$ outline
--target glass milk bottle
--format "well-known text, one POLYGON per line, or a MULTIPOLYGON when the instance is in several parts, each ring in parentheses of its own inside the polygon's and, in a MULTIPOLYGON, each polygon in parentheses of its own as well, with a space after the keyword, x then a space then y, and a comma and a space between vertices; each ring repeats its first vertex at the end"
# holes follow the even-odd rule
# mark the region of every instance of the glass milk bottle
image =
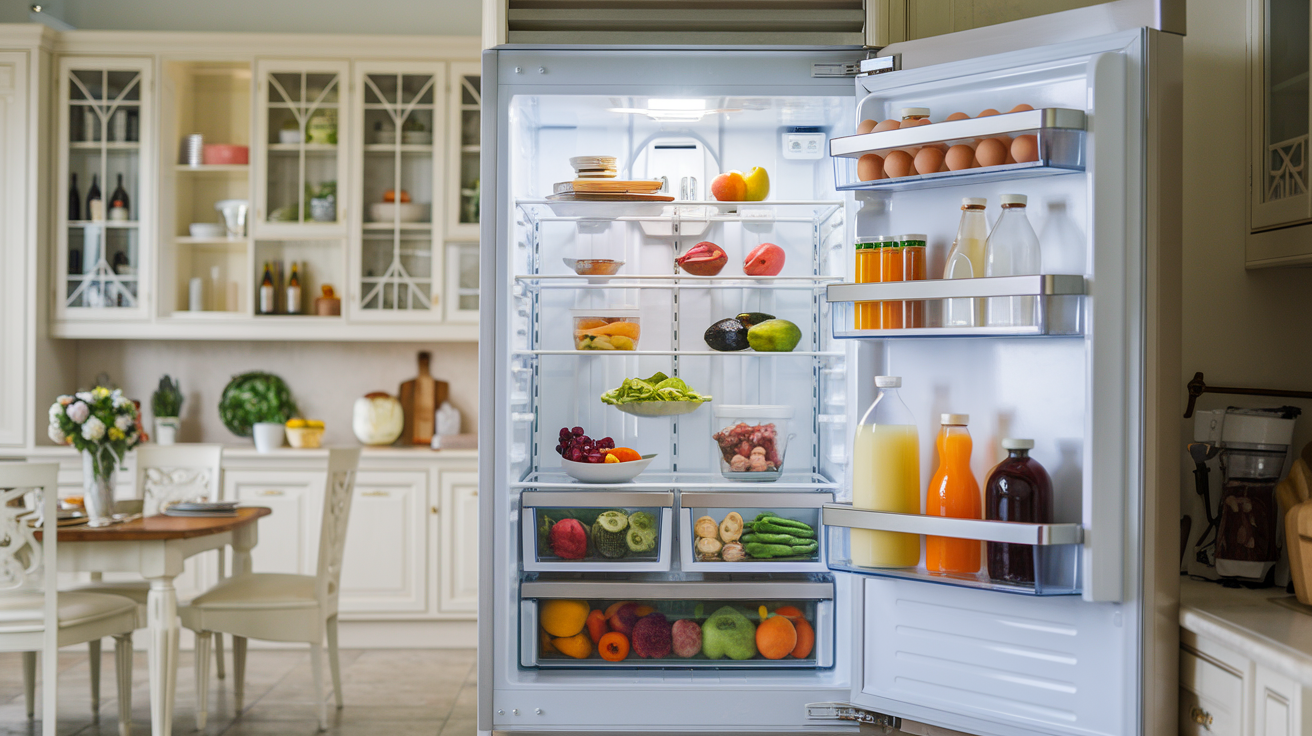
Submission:
MULTIPOLYGON (((1040 274, 1040 252, 1039 241, 1026 215, 1027 196, 1018 194, 1001 195, 1002 213, 986 243, 986 276, 1006 276, 1040 274)), ((989 297, 987 307, 987 323, 991 326, 1029 326, 1035 324, 1036 296, 989 297)))
MULTIPOLYGON (((987 199, 968 197, 962 200, 962 215, 956 237, 948 256, 943 278, 948 279, 970 278, 983 276, 985 271, 988 228, 985 213, 987 199)), ((970 327, 982 325, 983 299, 956 298, 945 300, 944 326, 970 327)))
MULTIPOLYGON (((913 416, 899 395, 901 377, 876 375, 875 380, 879 393, 856 429, 852 452, 853 464, 853 508, 914 514, 920 513, 920 489, 918 433, 913 416)), ((850 540, 852 563, 857 566, 883 568, 914 567, 920 562, 920 535, 852 528, 850 540)))

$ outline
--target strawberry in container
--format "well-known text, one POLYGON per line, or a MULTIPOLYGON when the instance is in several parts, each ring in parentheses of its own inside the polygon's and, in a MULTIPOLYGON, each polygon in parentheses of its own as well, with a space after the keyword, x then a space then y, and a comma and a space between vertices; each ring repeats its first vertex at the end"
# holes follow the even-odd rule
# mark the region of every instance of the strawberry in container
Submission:
POLYGON ((723 428, 711 436, 720 452, 720 470, 727 479, 754 482, 776 481, 781 476, 787 441, 790 435, 786 434, 787 422, 793 415, 793 407, 778 405, 719 405, 713 410, 717 421, 723 428))

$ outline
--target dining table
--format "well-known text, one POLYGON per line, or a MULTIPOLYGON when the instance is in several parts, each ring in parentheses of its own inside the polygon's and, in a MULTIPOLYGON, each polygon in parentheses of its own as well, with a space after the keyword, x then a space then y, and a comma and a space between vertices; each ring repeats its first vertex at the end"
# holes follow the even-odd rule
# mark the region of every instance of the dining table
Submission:
POLYGON ((251 572, 251 552, 257 541, 257 520, 272 513, 267 507, 240 507, 234 516, 180 516, 154 515, 101 527, 79 526, 61 527, 58 532, 58 568, 60 572, 125 572, 141 574, 150 584, 147 601, 148 660, 152 736, 170 736, 172 728, 180 627, 174 579, 184 571, 184 559, 206 551, 232 546, 232 576, 251 572))

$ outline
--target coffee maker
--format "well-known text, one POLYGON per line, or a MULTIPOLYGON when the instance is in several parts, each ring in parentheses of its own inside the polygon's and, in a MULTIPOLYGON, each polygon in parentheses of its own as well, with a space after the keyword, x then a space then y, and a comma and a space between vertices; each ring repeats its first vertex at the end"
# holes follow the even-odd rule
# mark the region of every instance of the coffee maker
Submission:
POLYGON ((1195 412, 1194 441, 1188 445, 1195 494, 1185 494, 1185 525, 1195 533, 1186 535, 1185 569, 1190 575, 1237 584, 1284 584, 1288 567, 1280 565, 1280 575, 1274 574, 1281 559, 1281 513, 1275 497, 1275 487, 1284 474, 1299 408, 1286 406, 1271 408, 1230 408, 1195 412))

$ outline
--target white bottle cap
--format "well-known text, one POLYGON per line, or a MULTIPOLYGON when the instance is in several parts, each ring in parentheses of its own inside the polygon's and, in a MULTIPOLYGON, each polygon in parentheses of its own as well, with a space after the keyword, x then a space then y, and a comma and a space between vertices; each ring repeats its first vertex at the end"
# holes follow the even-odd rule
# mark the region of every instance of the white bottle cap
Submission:
POLYGON ((930 108, 916 107, 908 107, 899 109, 899 117, 903 119, 910 117, 929 117, 931 113, 930 108))
POLYGON ((1006 438, 1001 441, 1001 445, 1004 449, 1011 450, 1019 449, 1028 450, 1033 448, 1035 444, 1033 440, 1029 439, 1020 439, 1006 438))
POLYGON ((902 380, 900 376, 875 376, 875 383, 877 388, 900 388, 902 380))
POLYGON ((941 425, 957 425, 964 426, 969 424, 969 414, 955 414, 945 413, 941 414, 940 421, 941 425))
POLYGON ((1000 198, 1002 206, 1005 206, 1011 204, 1027 205, 1027 196, 1022 194, 1003 194, 1000 198))
POLYGON ((982 207, 987 205, 987 198, 965 197, 962 201, 963 206, 980 206, 982 207))

